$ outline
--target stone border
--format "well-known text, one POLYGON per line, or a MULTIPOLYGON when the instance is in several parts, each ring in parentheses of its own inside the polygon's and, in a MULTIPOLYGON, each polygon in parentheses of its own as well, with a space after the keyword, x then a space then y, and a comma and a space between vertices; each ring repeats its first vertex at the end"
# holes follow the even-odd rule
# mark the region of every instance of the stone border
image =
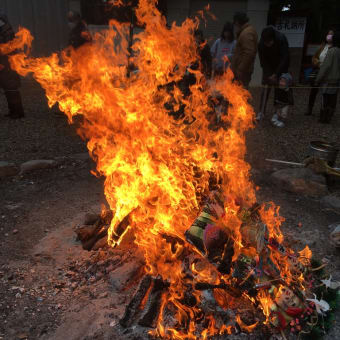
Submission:
POLYGON ((0 179, 2 178, 11 177, 19 175, 23 175, 30 172, 42 169, 50 169, 55 168, 64 163, 67 159, 83 161, 87 161, 91 159, 90 155, 87 153, 81 153, 62 157, 57 157, 51 160, 31 160, 18 165, 12 162, 0 161, 0 179))

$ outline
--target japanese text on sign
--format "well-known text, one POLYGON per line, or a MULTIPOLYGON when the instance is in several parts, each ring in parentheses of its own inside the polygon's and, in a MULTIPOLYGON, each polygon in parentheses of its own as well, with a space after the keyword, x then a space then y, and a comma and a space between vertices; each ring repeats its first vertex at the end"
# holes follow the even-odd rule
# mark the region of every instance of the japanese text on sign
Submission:
POLYGON ((306 18, 304 17, 279 17, 276 23, 276 29, 279 31, 289 33, 304 33, 306 28, 306 18))

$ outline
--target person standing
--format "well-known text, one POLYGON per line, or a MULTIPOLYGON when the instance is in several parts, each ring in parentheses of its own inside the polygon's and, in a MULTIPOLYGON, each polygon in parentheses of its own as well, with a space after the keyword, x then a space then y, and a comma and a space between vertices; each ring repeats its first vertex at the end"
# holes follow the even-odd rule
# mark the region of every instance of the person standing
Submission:
POLYGON ((236 80, 240 81, 243 86, 247 89, 251 80, 252 72, 253 74, 255 60, 257 52, 258 35, 254 27, 249 23, 249 19, 245 12, 237 12, 234 16, 234 31, 237 37, 237 41, 232 60, 231 65, 236 80))
POLYGON ((229 21, 224 26, 220 37, 214 43, 211 49, 211 53, 213 60, 213 67, 214 75, 218 76, 223 74, 228 68, 233 55, 236 44, 234 37, 233 26, 229 21))
POLYGON ((312 113, 316 98, 317 94, 318 94, 319 88, 315 86, 315 80, 317 76, 317 74, 325 59, 327 55, 329 49, 332 47, 333 43, 332 43, 334 32, 333 30, 329 30, 324 43, 322 44, 315 54, 312 59, 313 66, 314 68, 310 76, 309 77, 310 84, 312 87, 311 91, 310 91, 308 108, 307 112, 304 114, 308 116, 313 114, 312 113))
POLYGON ((68 21, 68 25, 71 31, 70 30, 68 45, 71 46, 76 49, 87 43, 92 41, 92 37, 89 31, 86 23, 82 20, 80 15, 79 13, 74 11, 70 11, 67 17, 68 21))
POLYGON ((315 81, 316 86, 321 85, 322 87, 322 105, 319 122, 328 124, 330 123, 335 111, 337 102, 337 97, 338 89, 340 85, 340 32, 337 31, 333 36, 333 44, 328 51, 325 59, 321 66, 315 81))
MULTIPOLYGON (((288 40, 284 34, 279 32, 272 26, 269 26, 263 29, 259 43, 258 48, 260 63, 263 71, 262 82, 264 86, 261 96, 260 110, 256 118, 257 120, 261 120, 264 116, 267 102, 270 92, 272 86, 276 86, 274 96, 274 102, 277 102, 280 95, 281 89, 277 87, 279 84, 279 80, 283 74, 288 74, 290 62, 290 57, 288 40)), ((275 114, 272 118, 272 123, 276 126, 284 127, 284 124, 279 119, 275 119, 275 114)), ((290 102, 292 101, 291 89, 289 90, 291 99, 290 102)), ((291 84, 291 81, 287 82, 291 84)))
MULTIPOLYGON (((12 119, 18 119, 24 117, 24 110, 23 108, 21 94, 19 90, 21 83, 19 75, 11 69, 9 62, 8 55, 2 54, 0 52, 0 86, 4 91, 4 92, 8 105, 9 112, 6 116, 12 119)), ((13 29, 8 20, 6 15, 0 13, 0 44, 7 43, 13 39, 15 35, 13 29)))

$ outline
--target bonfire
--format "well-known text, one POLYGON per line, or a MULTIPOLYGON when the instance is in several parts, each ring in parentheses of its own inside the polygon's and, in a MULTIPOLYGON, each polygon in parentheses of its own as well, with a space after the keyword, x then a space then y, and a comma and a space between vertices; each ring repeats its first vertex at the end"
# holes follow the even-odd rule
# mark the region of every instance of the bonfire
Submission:
POLYGON ((244 159, 246 151, 245 133, 253 127, 254 112, 248 102, 250 94, 235 81, 231 69, 217 81, 207 82, 199 70, 189 68, 199 60, 193 32, 199 25, 199 18, 189 18, 180 27, 174 23, 170 28, 155 6, 156 0, 140 0, 136 10, 137 21, 145 29, 136 36, 131 48, 129 44, 129 25, 110 20, 109 29, 95 34, 93 42, 75 50, 71 49, 43 58, 32 58, 29 53, 33 38, 28 30, 21 28, 13 41, 0 47, 3 54, 21 49, 10 57, 11 66, 23 77, 31 73, 44 89, 50 106, 57 104, 72 124, 74 116, 81 115, 84 119, 78 133, 86 140, 90 154, 97 164, 96 175, 105 177, 105 195, 112 214, 107 241, 110 246, 117 247, 127 234, 133 233, 135 243, 143 252, 145 259, 145 274, 121 321, 123 327, 129 326, 138 311, 145 309, 149 298, 152 306, 140 317, 140 324, 153 328, 149 331, 155 336, 167 339, 206 339, 217 335, 234 333, 238 327, 250 333, 257 327, 269 327, 277 332, 291 332, 308 336, 323 328, 331 306, 325 300, 334 301, 337 294, 330 280, 323 280, 322 266, 316 264, 308 247, 297 254, 284 244, 284 237, 280 229, 283 219, 274 203, 258 205, 256 201, 256 188, 250 179, 250 166, 244 159), (216 92, 228 103, 221 117, 223 128, 209 129, 213 98, 216 92), (247 324, 237 312, 241 304, 248 304, 262 312, 262 318, 252 324, 247 324), (181 81, 188 71, 195 76, 196 81, 185 94, 180 87, 181 81), (235 312, 234 323, 230 322, 230 309, 235 312), (130 72, 132 64, 138 72, 130 72), (181 110, 181 115, 173 114, 181 110))

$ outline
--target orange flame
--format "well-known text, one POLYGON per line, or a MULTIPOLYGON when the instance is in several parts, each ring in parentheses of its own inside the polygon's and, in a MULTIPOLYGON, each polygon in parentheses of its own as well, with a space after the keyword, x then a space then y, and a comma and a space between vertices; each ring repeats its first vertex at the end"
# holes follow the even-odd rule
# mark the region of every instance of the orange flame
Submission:
POLYGON ((250 333, 255 329, 258 324, 258 322, 257 322, 252 325, 246 325, 241 319, 240 315, 237 315, 236 318, 236 320, 239 325, 241 329, 247 331, 249 333, 250 333))
POLYGON ((303 265, 307 265, 309 264, 312 257, 312 252, 308 246, 307 244, 306 246, 303 250, 299 252, 300 256, 299 255, 299 260, 303 265))

